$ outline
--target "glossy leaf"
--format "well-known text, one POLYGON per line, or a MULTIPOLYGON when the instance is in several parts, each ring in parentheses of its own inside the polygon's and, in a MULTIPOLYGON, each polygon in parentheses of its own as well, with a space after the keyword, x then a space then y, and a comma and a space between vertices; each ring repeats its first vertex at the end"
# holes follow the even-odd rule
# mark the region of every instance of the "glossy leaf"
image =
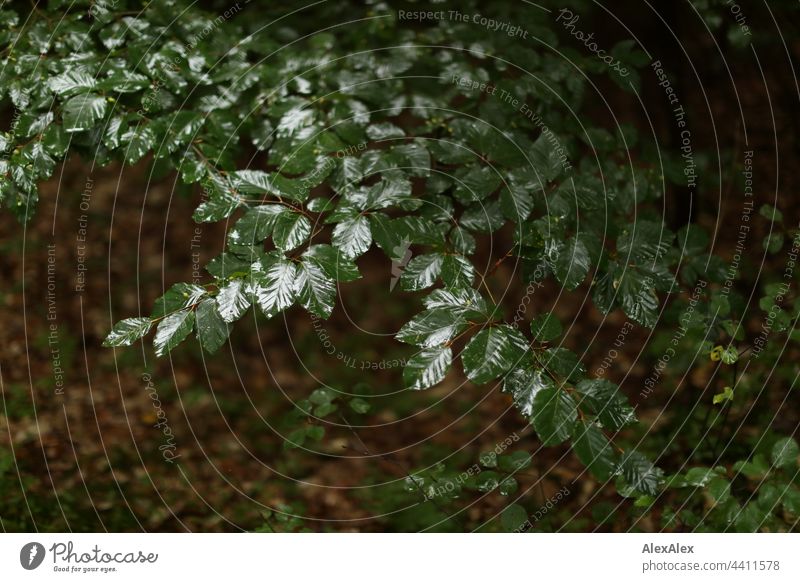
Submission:
POLYGON ((421 390, 429 388, 437 384, 443 380, 452 363, 452 350, 448 347, 423 349, 409 359, 404 369, 403 376, 406 387, 415 390, 421 390))
POLYGON ((559 444, 572 436, 577 418, 577 406, 574 400, 562 389, 554 387, 538 391, 534 398, 532 423, 541 441, 544 446, 553 446, 559 444))
POLYGON ((115 325, 103 342, 103 346, 108 347, 117 347, 130 345, 137 340, 145 336, 151 330, 152 322, 150 318, 145 318, 139 317, 137 318, 130 318, 122 320, 115 325))
POLYGON ((169 352, 190 334, 195 324, 195 311, 186 309, 167 316, 158 324, 154 340, 154 344, 156 356, 160 357, 169 352))

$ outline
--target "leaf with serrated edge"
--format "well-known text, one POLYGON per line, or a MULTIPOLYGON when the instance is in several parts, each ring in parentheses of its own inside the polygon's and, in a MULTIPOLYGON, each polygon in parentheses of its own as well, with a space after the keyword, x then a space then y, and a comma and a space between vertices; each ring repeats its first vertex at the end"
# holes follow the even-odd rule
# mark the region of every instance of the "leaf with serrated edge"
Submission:
POLYGON ((474 382, 481 384, 488 382, 504 374, 518 361, 521 354, 527 347, 524 343, 524 336, 509 326, 496 326, 482 330, 472 338, 465 348, 462 357, 462 362, 468 378, 474 382))
POLYGON ((152 323, 149 318, 129 318, 121 321, 116 324, 103 342, 103 347, 114 347, 127 346, 146 335, 150 330, 152 323))
POLYGON ((591 423, 579 422, 572 440, 572 447, 580 461, 601 481, 606 481, 615 473, 616 469, 615 455, 610 443, 601 430, 591 423))
POLYGON ((448 287, 462 287, 471 285, 475 275, 475 269, 471 262, 465 257, 461 255, 449 254, 444 257, 441 270, 441 278, 448 287))
POLYGON ((623 457, 620 463, 621 471, 624 478, 628 485, 640 492, 649 495, 656 495, 663 476, 663 472, 652 464, 646 457, 637 451, 628 451, 623 457))
POLYGON ((89 130, 94 127, 95 123, 103 117, 105 113, 107 105, 106 99, 100 96, 89 94, 79 94, 69 99, 63 106, 63 123, 65 130, 69 133, 89 130))
POLYGON ((269 318, 292 305, 296 297, 295 288, 295 282, 297 270, 294 264, 284 259, 279 259, 262 270, 254 272, 253 279, 256 299, 264 314, 269 318))
POLYGON ((421 390, 429 388, 437 384, 443 380, 452 363, 452 350, 448 347, 426 349, 421 351, 409 359, 404 369, 403 376, 406 387, 416 390, 421 390))
POLYGON ((534 414, 531 422, 544 446, 553 446, 559 444, 572 436, 577 418, 577 407, 575 401, 564 391, 558 388, 548 388, 538 392, 534 398, 534 414))
POLYGON ((413 258, 404 269, 400 278, 400 288, 406 291, 418 291, 429 287, 433 285, 441 272, 443 260, 443 256, 439 254, 425 254, 413 258))
POLYGON ((203 348, 210 353, 216 352, 227 340, 231 331, 231 326, 222 318, 217 307, 217 303, 209 298, 203 300, 198 306, 196 312, 196 331, 198 340, 203 348))
POLYGON ((418 314, 402 327, 395 337, 403 342, 424 347, 440 347, 450 341, 468 325, 461 314, 449 309, 431 309, 418 314))
POLYGON ((446 307, 461 308, 483 314, 486 310, 486 303, 483 297, 474 289, 467 287, 463 288, 437 289, 431 292, 424 300, 424 304, 427 309, 431 309, 439 307, 446 307))
POLYGON ((249 308, 251 304, 249 296, 247 292, 247 285, 245 281, 241 279, 234 279, 221 288, 215 299, 218 306, 220 315, 224 321, 229 323, 238 320, 249 308))
POLYGON ((266 239, 271 233, 279 216, 290 211, 285 206, 278 204, 268 204, 249 208, 246 213, 235 223, 233 228, 228 235, 228 240, 233 243, 238 244, 253 244, 258 243, 266 239))
POLYGON ((295 282, 297 296, 305 309, 321 318, 328 319, 333 309, 336 296, 336 284, 314 260, 308 260, 299 264, 295 282))
POLYGON ((553 387, 553 382, 543 370, 535 370, 527 368, 516 368, 506 376, 503 388, 503 392, 509 393, 513 397, 515 405, 525 417, 531 418, 533 412, 533 404, 536 394, 541 390, 553 387))
POLYGON ((318 244, 310 247, 303 253, 303 257, 309 260, 316 262, 325 272, 329 277, 335 280, 345 282, 353 281, 359 279, 361 275, 355 263, 350 259, 346 257, 336 248, 326 244, 318 244))
POLYGON ((591 265, 590 256, 588 250, 584 244, 580 239, 574 237, 565 243, 557 245, 558 255, 554 261, 553 270, 557 278, 564 286, 568 290, 574 290, 585 278, 591 265))
POLYGON ((311 232, 311 223, 306 216, 296 212, 288 212, 278 216, 275 222, 273 234, 273 240, 277 248, 286 251, 290 251, 296 248, 303 243, 307 239, 311 232))
POLYGON ((186 338, 193 329, 195 321, 195 312, 189 309, 186 309, 167 316, 158 324, 154 341, 155 352, 157 357, 160 357, 167 353, 186 338))
POLYGON ((335 226, 332 238, 333 245, 341 250, 344 255, 349 258, 357 258, 369 249, 372 243, 372 237, 369 222, 366 216, 359 215, 359 216, 344 220, 335 226))

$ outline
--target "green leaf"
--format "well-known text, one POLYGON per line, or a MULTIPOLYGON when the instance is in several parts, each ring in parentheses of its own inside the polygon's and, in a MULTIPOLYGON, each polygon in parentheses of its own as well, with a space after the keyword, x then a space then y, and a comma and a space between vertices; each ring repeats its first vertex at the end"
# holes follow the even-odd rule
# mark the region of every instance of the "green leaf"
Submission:
POLYGON ((430 154, 427 148, 421 143, 405 143, 392 148, 392 152, 401 157, 404 171, 413 176, 420 177, 425 177, 429 175, 431 163, 430 154))
POLYGON ((270 177, 268 173, 261 171, 260 170, 240 170, 233 173, 234 182, 238 190, 243 193, 250 194, 271 193, 272 189, 270 182, 270 177))
POLYGON ((332 240, 334 245, 343 253, 345 257, 353 259, 358 257, 367 251, 372 243, 372 235, 368 218, 362 215, 359 215, 355 217, 347 219, 337 224, 334 230, 332 240))
POLYGON ((521 505, 513 504, 506 507, 501 514, 501 524, 505 532, 518 532, 522 530, 528 522, 528 518, 526 510, 521 505))
POLYGON ((475 275, 475 269, 471 262, 464 256, 455 254, 448 254, 444 256, 441 271, 441 276, 444 283, 449 287, 466 287, 471 286, 475 275))
POLYGON ((756 533, 764 526, 768 516, 765 513, 763 509, 759 508, 757 504, 751 502, 746 505, 736 514, 735 521, 736 531, 739 533, 756 533))
POLYGON ((411 184, 408 180, 390 179, 384 179, 374 185, 367 191, 364 205, 364 209, 381 209, 397 205, 406 200, 410 199, 412 191, 411 184))
POLYGON ((216 352, 227 340, 232 329, 220 314, 217 308, 217 303, 212 299, 208 298, 201 301, 196 310, 196 330, 199 343, 207 352, 212 353, 216 352))
POLYGON ((559 444, 572 436, 578 415, 576 402, 564 391, 555 387, 541 390, 535 395, 533 406, 534 411, 532 423, 541 441, 544 446, 553 446, 559 444))
POLYGON ((795 516, 800 516, 800 490, 794 487, 788 487, 783 495, 782 502, 784 509, 795 516))
POLYGON ((616 470, 616 463, 614 451, 609 441, 599 429, 591 423, 580 422, 576 428, 572 443, 573 450, 582 463, 586 466, 599 481, 606 481, 612 477, 616 470))
POLYGON ((546 369, 552 373, 565 379, 569 379, 583 375, 585 372, 585 368, 580 361, 577 355, 566 348, 554 347, 546 349, 539 357, 546 369))
POLYGON ((313 412, 316 417, 322 418, 331 414, 338 410, 338 405, 334 404, 327 404, 315 408, 313 412))
POLYGON ((724 364, 731 365, 737 362, 739 357, 738 350, 733 346, 729 346, 721 353, 721 360, 724 364))
POLYGON ((349 405, 352 410, 359 414, 365 414, 370 411, 371 405, 362 399, 358 398, 355 398, 349 401, 349 405))
POLYGON ((532 320, 530 327, 535 341, 542 342, 549 342, 559 337, 563 331, 561 323, 553 313, 549 312, 538 316, 532 320))
POLYGON ((726 502, 730 498, 731 486, 730 482, 726 479, 720 476, 716 476, 711 478, 706 486, 706 492, 716 504, 721 504, 726 502))
POLYGON ((733 399, 734 393, 730 386, 725 386, 722 392, 714 395, 712 401, 714 405, 723 403, 727 401, 732 401, 733 399))
POLYGON ((325 431, 324 427, 320 426, 313 425, 309 426, 305 429, 306 433, 306 436, 310 438, 315 441, 320 441, 324 437, 325 431))
POLYGON ((379 212, 375 212, 369 215, 371 230, 375 242, 391 260, 399 261, 403 260, 408 249, 411 244, 424 244, 437 245, 443 241, 441 233, 431 221, 418 216, 406 216, 395 219, 389 219, 386 215, 379 212))
POLYGON ((395 338, 406 343, 428 348, 442 346, 453 339, 457 335, 466 328, 467 324, 462 314, 448 308, 437 308, 428 310, 416 315, 398 331, 395 338))
POLYGON ((482 471, 475 476, 467 480, 467 485, 482 493, 487 493, 493 491, 498 488, 501 478, 499 474, 493 471, 482 471))
POLYGON ((767 252, 772 255, 779 253, 783 246, 785 238, 782 232, 773 232, 764 237, 762 245, 767 252))
POLYGON ((230 174, 237 191, 248 194, 271 194, 279 197, 301 202, 307 198, 310 189, 303 180, 295 180, 276 173, 271 175, 265 172, 256 170, 239 170, 230 174))
POLYGON ((47 82, 48 88, 55 93, 62 96, 69 96, 90 91, 96 86, 96 80, 93 75, 81 70, 68 70, 61 74, 51 78, 47 82))
POLYGON ((514 404, 526 418, 531 418, 533 414, 533 409, 534 399, 537 393, 544 389, 554 388, 554 384, 550 378, 543 370, 535 370, 528 368, 523 368, 519 367, 514 369, 506 377, 503 388, 503 392, 509 393, 513 398, 514 404))
POLYGON ((296 429, 289 433, 283 443, 283 447, 288 450, 301 447, 305 443, 306 435, 306 427, 300 427, 302 428, 296 429))
POLYGON ((289 199, 296 202, 304 202, 307 198, 310 192, 311 182, 305 178, 300 178, 296 179, 288 178, 280 174, 274 174, 271 178, 272 193, 277 196, 284 199, 289 199))
POLYGON ((532 464, 532 457, 527 451, 516 451, 509 454, 499 456, 497 460, 497 465, 500 470, 507 473, 515 473, 526 469, 532 464))
POLYGON ((360 273, 354 262, 344 256, 338 249, 326 244, 312 245, 307 251, 303 253, 303 257, 316 263, 322 268, 329 277, 335 280, 345 282, 353 281, 361 277, 360 273))
POLYGON ((306 207, 309 211, 314 212, 320 213, 329 211, 334 208, 334 203, 331 199, 324 197, 318 197, 311 200, 307 203, 306 207))
POLYGON ((327 275, 325 271, 316 261, 310 259, 299 263, 295 282, 297 295, 301 304, 305 309, 321 318, 326 319, 330 316, 334 307, 336 296, 336 285, 334 280, 327 275))
POLYGON ((215 222, 229 217, 242 203, 239 197, 227 191, 214 191, 209 198, 198 206, 193 215, 193 219, 197 222, 215 222))
POLYGON ((633 268, 628 268, 620 280, 615 281, 621 300, 623 310, 631 319, 644 326, 650 328, 655 326, 658 316, 658 301, 652 280, 633 268))
POLYGON ((64 105, 62 110, 63 120, 63 124, 66 131, 71 133, 76 132, 85 131, 93 128, 98 120, 100 120, 105 115, 107 103, 104 97, 91 94, 80 94, 69 99, 64 105))
POLYGON ((568 290, 572 290, 582 283, 586 276, 591 265, 591 261, 589 252, 583 242, 578 237, 574 237, 565 243, 559 243, 554 246, 556 256, 552 259, 552 266, 554 274, 561 284, 568 290))
POLYGON ((706 467, 693 467, 686 472, 685 479, 685 483, 690 486, 697 487, 705 487, 712 477, 717 474, 713 469, 706 467))
POLYGON ((128 123, 123 116, 115 116, 108 122, 103 138, 104 145, 110 149, 117 149, 121 144, 123 135, 127 127, 128 123))
POLYGON ((137 340, 145 336, 149 331, 153 323, 150 318, 138 317, 140 318, 131 318, 125 319, 117 323, 105 339, 102 345, 105 347, 117 347, 130 345, 137 340))
POLYGON ((122 69, 113 71, 106 77, 98 79, 97 88, 103 91, 122 93, 132 93, 143 89, 149 85, 149 79, 144 75, 131 71, 122 69))
POLYGON ((472 288, 466 287, 462 288, 435 289, 423 300, 426 309, 447 308, 462 310, 464 317, 477 319, 482 316, 488 317, 489 313, 485 299, 481 296, 479 292, 472 288))
POLYGON ((156 141, 156 137, 152 129, 149 125, 137 125, 122 135, 121 139, 125 147, 124 154, 126 163, 132 165, 139 161, 148 152, 154 147, 156 141))
POLYGON ((626 228, 617 240, 617 251, 628 262, 632 260, 639 261, 651 261, 661 258, 670 248, 675 236, 672 232, 665 228, 663 223, 655 221, 639 220, 626 228))
POLYGON ((195 312, 190 309, 186 309, 167 316, 158 324, 154 341, 155 353, 158 358, 169 352, 189 335, 194 327, 195 319, 195 312))
POLYGON ((279 216, 291 212, 286 207, 280 204, 267 204, 248 208, 244 215, 238 220, 228 234, 228 240, 233 243, 238 244, 254 244, 265 240, 271 233, 279 216))
POLYGON ((786 437, 777 441, 773 447, 771 453, 771 458, 774 465, 783 469, 792 469, 797 467, 798 459, 800 456, 800 449, 796 440, 790 437, 786 437))
POLYGON ((698 255, 706 249, 710 238, 703 228, 697 225, 688 225, 678 230, 678 246, 684 255, 693 256, 698 255))
POLYGON ((506 219, 519 223, 525 221, 530 215, 534 207, 533 197, 525 187, 517 185, 510 185, 503 188, 500 193, 500 203, 502 211, 506 219))
POLYGON ((235 279, 221 287, 215 299, 222 320, 229 323, 240 319, 249 308, 251 304, 248 292, 248 285, 243 279, 235 279))
POLYGON ((382 249, 388 258, 394 261, 403 261, 411 244, 411 240, 407 237, 405 232, 398 227, 396 220, 391 220, 384 213, 376 212, 369 215, 372 236, 378 247, 382 249))
POLYGON ((258 304, 268 319, 292 305, 296 298, 296 288, 297 266, 283 258, 279 259, 260 269, 256 269, 253 274, 254 293, 258 304))
POLYGON ((480 452, 479 459, 480 464, 484 467, 491 468, 497 468, 497 463, 498 455, 494 450, 480 452))
POLYGON ((466 172, 460 175, 456 182, 457 186, 454 195, 459 201, 465 204, 483 200, 493 192, 500 186, 502 180, 495 168, 488 166, 484 166, 474 165, 466 172))
POLYGON ((198 285, 186 283, 177 283, 170 288, 167 292, 156 300, 152 314, 152 317, 160 317, 196 304, 201 298, 207 294, 206 289, 198 285))
POLYGON ((517 491, 519 486, 517 481, 512 477, 505 477, 500 483, 497 490, 500 495, 504 496, 508 496, 512 495, 517 491))
POLYGON ((535 141, 532 149, 529 153, 529 157, 531 165, 536 171, 537 175, 541 177, 544 182, 552 181, 562 173, 563 169, 562 157, 564 154, 558 150, 555 144, 563 143, 560 139, 552 134, 544 133, 535 141))
POLYGON ((418 291, 432 286, 441 273, 443 260, 443 256, 437 253, 420 255, 413 258, 404 269, 400 277, 400 286, 402 290, 409 291, 418 291))
POLYGON ((406 387, 415 390, 421 390, 429 388, 437 384, 443 380, 452 363, 452 350, 448 347, 424 349, 409 359, 404 369, 403 376, 406 387))
POLYGON ((226 279, 236 274, 242 275, 250 273, 252 260, 248 257, 242 257, 237 254, 230 252, 224 252, 210 261, 206 266, 206 270, 217 279, 226 279))
POLYGON ((493 200, 488 202, 475 203, 466 208, 461 217, 460 225, 465 228, 475 231, 491 233, 502 227, 505 221, 499 201, 493 200))
POLYGON ((663 479, 663 472, 655 466, 640 453, 637 451, 629 451, 623 455, 620 464, 622 475, 629 486, 642 493, 653 496, 657 494, 660 485, 663 479))
POLYGON ((506 325, 502 325, 484 329, 474 336, 466 346, 462 355, 462 361, 467 377, 475 383, 484 384, 506 373, 510 368, 518 363, 527 349, 527 342, 519 331, 506 325))
POLYGON ((306 241, 311 232, 312 226, 308 218, 298 212, 286 212, 277 216, 274 226, 273 236, 273 240, 277 248, 283 251, 287 252, 296 248, 306 241))
POLYGON ((596 415, 602 426, 611 430, 618 430, 636 422, 635 414, 626 397, 618 389, 617 385, 605 379, 591 379, 582 381, 575 385, 576 391, 580 396, 579 405, 596 415))
POLYGON ((449 236, 449 241, 454 250, 465 255, 471 255, 475 253, 477 247, 477 243, 473 235, 459 225, 455 225, 452 230, 449 236))
POLYGON ((367 135, 371 140, 378 141, 400 138, 406 136, 402 129, 391 123, 379 123, 371 125, 367 128, 367 135))
POLYGON ((782 212, 772 205, 764 204, 759 209, 759 214, 764 217, 774 222, 783 222, 783 216, 782 212))
POLYGON ((337 398, 337 393, 333 390, 326 387, 322 387, 314 390, 309 397, 309 401, 313 404, 319 406, 329 404, 337 398))

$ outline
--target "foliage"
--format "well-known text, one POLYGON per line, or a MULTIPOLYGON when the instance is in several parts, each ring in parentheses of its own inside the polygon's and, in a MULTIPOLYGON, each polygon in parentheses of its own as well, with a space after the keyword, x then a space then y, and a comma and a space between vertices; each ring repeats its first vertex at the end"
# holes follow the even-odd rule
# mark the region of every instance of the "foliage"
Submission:
MULTIPOLYGON (((565 46, 569 62, 468 23, 451 20, 408 27, 386 3, 370 3, 344 36, 331 31, 307 35, 302 17, 269 35, 260 32, 272 9, 220 19, 176 0, 149 3, 139 15, 123 7, 86 11, 86 2, 56 3, 65 16, 55 25, 46 16, 24 24, 22 13, 2 10, 0 96, 15 107, 14 125, 0 140, 0 202, 23 222, 34 216, 40 183, 54 176, 61 161, 74 152, 100 165, 149 163, 157 176, 175 172, 199 199, 193 220, 228 224, 226 250, 207 265, 203 284, 175 281, 148 314, 133 314, 114 325, 103 345, 126 347, 152 333, 155 355, 166 356, 193 334, 208 353, 219 351, 244 316, 272 319, 296 307, 325 320, 335 310, 339 291, 361 276, 360 258, 377 250, 396 265, 410 247, 413 257, 403 265, 398 287, 423 308, 397 331, 396 339, 411 347, 402 377, 407 390, 426 391, 441 383, 459 362, 467 379, 478 386, 499 384, 545 448, 567 444, 595 478, 646 505, 665 487, 703 491, 715 504, 711 512, 748 531, 778 505, 797 515, 797 490, 791 472, 798 445, 787 440, 769 464, 762 455, 730 467, 695 467, 670 477, 634 446, 620 443, 619 434, 637 423, 633 407, 615 382, 588 373, 581 354, 562 346, 563 325, 552 312, 536 313, 531 324, 513 319, 513 308, 495 297, 507 285, 498 266, 513 263, 518 284, 550 280, 568 292, 587 292, 600 314, 619 312, 644 328, 654 328, 669 295, 686 296, 701 279, 709 285, 686 327, 702 349, 727 367, 736 364, 738 329, 729 315, 736 303, 713 296, 727 276, 724 261, 709 254, 707 233, 695 225, 672 232, 657 213, 665 183, 654 145, 629 126, 586 126, 581 116, 591 105, 589 83, 607 77, 629 93, 638 89, 638 77, 625 84, 592 55, 565 46), (749 478, 770 476, 758 489, 758 501, 742 505, 732 492, 732 470, 749 478), (449 51, 431 52, 444 39, 460 39, 449 51), (633 165, 626 154, 631 146, 643 153, 633 165), (499 250, 489 243, 505 239, 510 243, 499 250), (494 56, 515 54, 514 63, 494 56)), ((445 465, 408 475, 404 490, 445 504, 465 492, 510 496, 518 487, 513 475, 530 464, 530 452, 519 451, 482 461, 483 469, 463 481, 445 465)), ((287 421, 289 450, 323 440, 325 431, 314 420, 340 412, 367 414, 370 405, 359 397, 344 401, 322 387, 300 403, 287 421)), ((484 11, 543 36, 554 47, 560 42, 546 13, 506 3, 484 11)), ((502 514, 501 528, 517 530, 526 510, 511 502, 502 514)), ((626 44, 615 49, 632 69, 647 62, 645 55, 626 44)), ((744 389, 732 385, 714 404, 733 407, 744 389)), ((784 331, 797 313, 781 308, 774 321, 784 331)), ((775 233, 763 245, 776 253, 785 241, 775 233)), ((664 513, 664 519, 692 523, 680 512, 664 513)), ((465 3, 462 12, 480 12, 476 3, 465 3)), ((665 313, 675 313, 683 299, 676 299, 665 313)), ((354 10, 349 6, 321 8, 325 11, 354 10)))

